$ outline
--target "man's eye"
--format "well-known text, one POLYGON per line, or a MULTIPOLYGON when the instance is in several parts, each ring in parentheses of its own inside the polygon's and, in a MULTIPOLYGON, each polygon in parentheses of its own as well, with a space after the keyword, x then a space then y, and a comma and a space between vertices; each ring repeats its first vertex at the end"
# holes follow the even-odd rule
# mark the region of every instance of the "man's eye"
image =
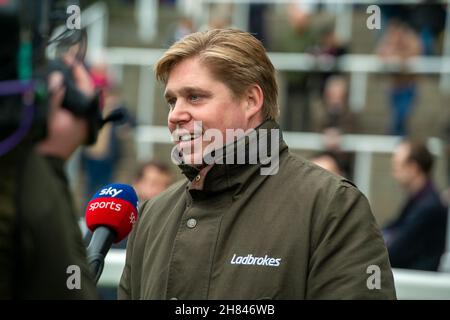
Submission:
POLYGON ((176 99, 170 99, 166 101, 168 102, 167 103, 170 109, 173 109, 175 107, 176 99))
POLYGON ((200 98, 200 96, 196 95, 190 95, 190 100, 193 102, 195 102, 199 100, 200 98))

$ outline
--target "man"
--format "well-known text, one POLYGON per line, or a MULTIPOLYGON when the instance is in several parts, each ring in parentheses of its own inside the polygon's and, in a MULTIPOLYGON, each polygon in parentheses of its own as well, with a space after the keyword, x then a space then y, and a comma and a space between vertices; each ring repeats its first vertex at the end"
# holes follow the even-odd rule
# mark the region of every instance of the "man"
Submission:
POLYGON ((384 243, 366 199, 350 182, 329 173, 290 153, 282 138, 275 119, 278 113, 275 71, 261 43, 248 33, 236 30, 222 29, 191 34, 173 45, 156 64, 156 77, 165 84, 165 96, 169 106, 168 125, 177 143, 176 150, 181 152, 182 163, 180 167, 186 177, 155 198, 144 203, 140 209, 140 217, 128 242, 126 263, 119 287, 119 298, 126 299, 322 299, 395 298, 392 275, 384 243), (367 269, 372 264, 380 268, 380 289, 369 290, 367 269), (268 136, 279 136, 277 140, 270 139, 270 152, 258 154, 257 161, 251 161, 255 139, 259 148, 268 136), (247 152, 243 164, 231 162, 227 155, 243 146, 247 152), (245 131, 246 135, 237 139, 226 133, 230 131, 245 131), (222 153, 221 145, 226 145, 224 158, 216 155, 222 153), (215 164, 209 161, 214 153, 215 164), (208 147, 219 142, 212 150, 208 147), (195 124, 201 121, 201 129, 195 124), (212 143, 212 131, 215 137, 212 143))
POLYGON ((141 165, 137 173, 136 178, 133 184, 139 199, 139 201, 144 201, 152 198, 156 196, 168 188, 172 182, 172 178, 170 170, 168 166, 156 160, 152 160, 141 165))
MULTIPOLYGON (((277 37, 273 37, 273 43, 272 48, 276 51, 296 53, 310 52, 319 45, 318 28, 321 23, 317 23, 318 19, 311 19, 315 9, 314 4, 296 1, 298 2, 286 6, 285 18, 285 23, 281 24, 277 33, 277 37)), ((286 87, 285 91, 286 101, 280 118, 281 124, 284 130, 295 131, 310 131, 311 127, 311 99, 309 89, 311 86, 311 75, 307 72, 298 72, 288 71, 281 73, 286 82, 286 87)))
POLYGON ((446 230, 447 210, 442 203, 439 194, 431 181, 431 174, 433 163, 433 157, 424 144, 408 141, 404 141, 396 148, 392 160, 393 176, 407 193, 408 198, 396 220, 383 229, 392 267, 433 271, 437 271, 441 256, 444 252, 446 230))

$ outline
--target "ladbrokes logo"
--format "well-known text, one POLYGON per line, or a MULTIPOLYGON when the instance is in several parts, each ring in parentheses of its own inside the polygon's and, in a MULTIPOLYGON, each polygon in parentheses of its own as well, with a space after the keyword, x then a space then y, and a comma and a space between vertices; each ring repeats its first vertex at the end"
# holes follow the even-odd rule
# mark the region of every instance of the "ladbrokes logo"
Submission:
POLYGON ((244 257, 245 256, 238 256, 234 253, 233 256, 230 262, 231 264, 246 265, 253 265, 264 266, 279 267, 281 263, 282 258, 272 258, 267 255, 263 257, 255 257, 251 254, 248 255, 244 257))

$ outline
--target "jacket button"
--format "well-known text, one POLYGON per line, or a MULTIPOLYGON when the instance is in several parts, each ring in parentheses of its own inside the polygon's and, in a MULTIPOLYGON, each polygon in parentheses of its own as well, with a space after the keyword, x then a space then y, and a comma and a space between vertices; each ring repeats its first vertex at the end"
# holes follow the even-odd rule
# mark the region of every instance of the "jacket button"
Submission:
POLYGON ((193 218, 190 218, 187 222, 187 227, 192 229, 196 227, 195 226, 197 225, 197 220, 193 218))
POLYGON ((198 182, 201 178, 200 174, 199 176, 198 174, 195 178, 195 182, 196 180, 198 182))

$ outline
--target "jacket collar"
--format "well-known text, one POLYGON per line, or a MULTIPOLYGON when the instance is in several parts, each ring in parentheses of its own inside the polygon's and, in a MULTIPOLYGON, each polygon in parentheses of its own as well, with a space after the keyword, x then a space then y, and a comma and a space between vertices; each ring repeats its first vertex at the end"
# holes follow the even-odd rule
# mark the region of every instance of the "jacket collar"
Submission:
MULTIPOLYGON (((281 130, 278 124, 272 120, 266 120, 250 134, 234 142, 233 144, 223 148, 221 153, 215 156, 215 162, 205 175, 202 190, 192 190, 191 194, 208 194, 233 189, 238 193, 249 179, 256 175, 263 175, 264 169, 279 160, 279 155, 289 149, 283 140, 281 130), (229 163, 230 155, 235 155, 243 148, 245 151, 245 160, 239 165, 234 157, 234 163, 229 163), (278 144, 272 149, 272 140, 277 138, 278 132, 278 144), (262 153, 258 147, 258 152, 256 152, 255 146, 263 146, 262 153)), ((194 179, 199 175, 201 169, 182 163, 179 167, 183 174, 192 182, 187 186, 189 187, 194 179)))

